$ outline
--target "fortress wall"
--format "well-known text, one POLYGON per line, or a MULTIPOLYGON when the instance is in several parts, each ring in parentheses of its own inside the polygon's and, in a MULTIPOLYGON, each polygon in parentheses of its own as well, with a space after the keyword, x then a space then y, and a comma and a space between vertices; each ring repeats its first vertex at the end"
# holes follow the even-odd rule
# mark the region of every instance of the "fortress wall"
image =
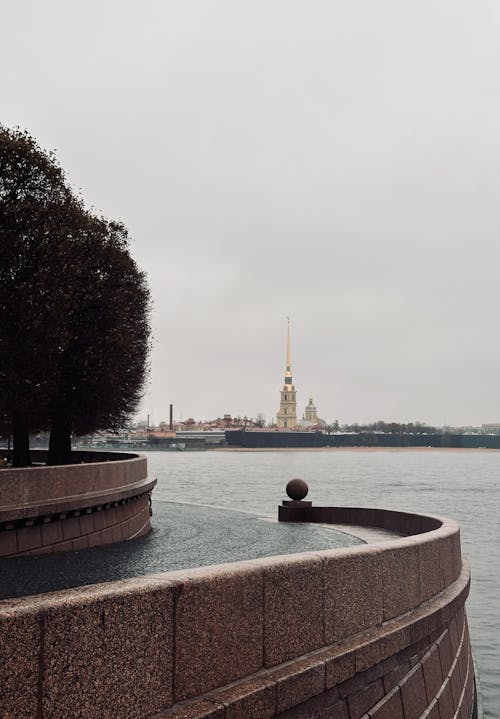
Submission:
MULTIPOLYGON (((125 540, 147 533, 150 529, 149 497, 157 480, 148 480, 146 459, 137 455, 86 452, 76 452, 74 457, 76 464, 56 466, 40 466, 0 470, 0 557, 10 557, 80 549, 125 540)), ((45 452, 33 452, 36 459, 44 459, 45 452)))
POLYGON ((450 520, 378 510, 377 520, 436 527, 408 537, 344 549, 289 555, 154 575, 0 603, 0 716, 17 717, 149 718, 290 719, 404 719, 470 717, 473 705, 474 679, 464 605, 469 589, 469 566, 461 560, 458 525, 450 520))

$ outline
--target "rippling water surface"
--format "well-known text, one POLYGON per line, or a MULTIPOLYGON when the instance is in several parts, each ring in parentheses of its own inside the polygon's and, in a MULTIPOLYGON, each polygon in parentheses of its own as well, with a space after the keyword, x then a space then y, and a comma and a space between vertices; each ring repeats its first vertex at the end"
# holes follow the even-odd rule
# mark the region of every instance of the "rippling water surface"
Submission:
POLYGON ((156 499, 215 506, 275 517, 287 481, 293 477, 305 478, 310 488, 309 497, 315 504, 380 506, 445 515, 458 520, 461 526, 462 548, 472 565, 472 588, 467 607, 474 651, 479 670, 486 717, 500 718, 500 683, 498 679, 500 664, 500 543, 498 537, 500 505, 500 451, 434 450, 353 450, 327 450, 323 451, 287 451, 241 452, 235 451, 147 453, 150 474, 158 477, 156 499))

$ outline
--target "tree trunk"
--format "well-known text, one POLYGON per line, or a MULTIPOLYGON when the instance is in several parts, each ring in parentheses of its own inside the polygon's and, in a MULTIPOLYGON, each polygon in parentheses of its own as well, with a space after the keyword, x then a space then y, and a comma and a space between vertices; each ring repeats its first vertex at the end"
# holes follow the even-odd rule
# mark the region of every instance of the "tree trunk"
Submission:
POLYGON ((13 454, 12 467, 23 467, 31 465, 31 461, 29 443, 29 433, 27 425, 23 418, 16 414, 13 419, 13 429, 12 433, 13 437, 13 454))
POLYGON ((47 464, 52 465, 59 465, 71 463, 71 433, 67 422, 63 418, 55 417, 52 422, 50 434, 48 457, 47 458, 47 464))

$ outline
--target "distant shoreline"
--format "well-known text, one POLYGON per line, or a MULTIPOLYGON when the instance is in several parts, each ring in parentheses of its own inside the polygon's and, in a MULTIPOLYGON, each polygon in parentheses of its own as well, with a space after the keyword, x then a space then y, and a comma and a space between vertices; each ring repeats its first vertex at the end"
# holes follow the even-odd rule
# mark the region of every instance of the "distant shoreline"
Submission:
POLYGON ((346 452, 406 452, 410 451, 415 452, 448 452, 452 451, 467 452, 498 452, 498 448, 476 447, 426 447, 418 446, 412 447, 408 446, 394 447, 369 446, 317 447, 257 447, 259 448, 245 447, 227 446, 225 447, 213 447, 207 448, 207 451, 227 452, 346 452))

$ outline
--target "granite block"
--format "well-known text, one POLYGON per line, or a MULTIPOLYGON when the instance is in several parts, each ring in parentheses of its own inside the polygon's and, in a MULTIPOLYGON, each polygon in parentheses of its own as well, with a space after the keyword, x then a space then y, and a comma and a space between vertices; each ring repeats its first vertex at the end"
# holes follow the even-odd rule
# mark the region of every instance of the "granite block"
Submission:
POLYGON ((444 601, 439 611, 439 621, 442 627, 448 626, 452 617, 453 617, 452 604, 451 602, 444 601))
POLYGON ((16 470, 3 468, 0 477, 0 495, 2 498, 2 503, 5 507, 12 506, 22 506, 24 502, 24 482, 25 472, 20 473, 18 469, 16 470))
POLYGON ((88 540, 87 536, 82 536, 84 537, 79 537, 73 540, 72 543, 72 551, 79 551, 88 548, 88 540))
POLYGON ((102 544, 102 539, 100 530, 96 532, 92 532, 94 533, 87 535, 88 537, 88 544, 89 548, 96 546, 98 546, 102 544))
POLYGON ((62 521, 62 525, 63 537, 64 540, 74 539, 80 535, 80 526, 79 517, 71 517, 62 521))
POLYGON ((333 706, 329 710, 328 719, 348 719, 348 709, 347 704, 343 701, 339 701, 333 706))
POLYGON ((126 515, 126 505, 119 503, 115 508, 115 514, 117 523, 121 523, 127 518, 126 515))
POLYGON ((263 573, 257 569, 242 563, 238 565, 223 565, 169 573, 169 577, 181 583, 175 614, 176 630, 175 699, 179 701, 196 696, 254 673, 263 666, 263 573))
POLYGON ((106 522, 106 516, 104 510, 93 513, 95 531, 99 531, 105 529, 107 525, 106 522))
POLYGON ((130 519, 133 515, 135 511, 134 507, 134 503, 130 502, 132 501, 127 501, 127 502, 124 506, 125 513, 125 517, 126 519, 130 519))
POLYGON ((105 510, 106 526, 110 528, 114 527, 117 523, 115 508, 112 506, 105 510))
POLYGON ((441 665, 441 672, 444 679, 448 674, 451 668, 453 660, 449 635, 448 631, 445 631, 437 641, 441 665))
POLYGON ((335 649, 331 656, 325 657, 325 667, 326 671, 325 678, 325 685, 327 689, 330 689, 344 683, 353 677, 356 672, 356 662, 355 653, 351 651, 342 652, 335 649))
POLYGON ((441 689, 437 697, 436 697, 439 710, 440 719, 453 719, 454 715, 453 699, 452 697, 451 686, 449 680, 446 680, 441 689))
POLYGON ((4 601, 0 607, 0 716, 9 719, 26 719, 38 716, 39 661, 41 638, 41 615, 37 612, 25 612, 10 606, 4 601))
POLYGON ((411 643, 411 629, 406 622, 400 621, 392 621, 390 624, 391 630, 385 635, 384 642, 386 656, 391 656, 407 648, 411 643))
POLYGON ((107 528, 102 530, 101 535, 101 543, 104 544, 108 544, 113 543, 113 535, 112 528, 107 528))
POLYGON ((89 534, 94 532, 94 514, 85 514, 79 517, 80 525, 80 534, 89 534))
POLYGON ((277 715, 277 719, 349 719, 348 710, 346 702, 338 699, 338 693, 334 690, 327 690, 321 694, 310 699, 295 707, 277 715))
POLYGON ((141 517, 140 514, 136 514, 130 518, 129 521, 129 526, 130 536, 133 536, 138 532, 142 525, 141 517))
POLYGON ((400 684, 401 697, 404 710, 404 715, 405 719, 418 719, 425 710, 427 706, 427 702, 423 672, 421 664, 419 662, 404 678, 400 684))
MULTIPOLYGON (((437 701, 438 700, 433 700, 420 719, 440 719, 439 707, 437 701)), ((470 715, 466 718, 470 719, 470 715)))
POLYGON ((374 665, 363 674, 366 676, 366 683, 370 683, 376 679, 383 678, 397 668, 398 664, 398 660, 397 655, 393 655, 374 665))
POLYGON ((412 653, 409 658, 410 666, 410 667, 414 667, 415 665, 420 663, 425 653, 425 649, 418 651, 415 649, 413 649, 412 653))
POLYGON ((344 699, 360 691, 367 685, 372 682, 368 682, 368 672, 362 672, 361 674, 356 674, 352 677, 346 681, 338 685, 339 696, 344 699))
MULTIPOLYGON (((17 532, 18 552, 23 553, 42 545, 41 536, 41 528, 39 524, 34 526, 22 527, 15 530, 17 532)), ((13 531, 12 529, 7 531, 13 531)))
POLYGON ((388 693, 394 686, 399 683, 410 670, 409 662, 406 660, 401 663, 393 670, 383 677, 384 692, 388 693))
POLYGON ((199 700, 201 701, 179 703, 155 716, 154 719, 225 719, 225 711, 224 707, 209 700, 199 700))
POLYGON ((439 539, 434 539, 430 541, 425 541, 418 543, 419 579, 420 577, 420 600, 425 601, 438 594, 442 588, 439 559, 439 539))
POLYGON ((273 681, 257 679, 242 682, 228 689, 210 693, 207 698, 224 707, 225 711, 224 719, 271 719, 275 716, 276 704, 276 687, 273 681))
POLYGON ((127 540, 130 536, 129 521, 127 520, 120 524, 121 537, 122 541, 127 540))
POLYGON ((356 673, 363 672, 382 662, 387 657, 386 650, 385 640, 384 636, 373 638, 369 635, 374 632, 368 632, 359 638, 358 646, 355 651, 355 665, 356 673))
POLYGON ((370 719, 405 719, 403 712, 402 702, 399 687, 396 686, 377 704, 369 712, 370 719))
POLYGON ((315 657, 297 661, 280 669, 272 670, 268 673, 268 678, 275 682, 276 688, 276 710, 278 714, 311 698, 325 691, 325 663, 315 657))
POLYGON ((439 652, 437 645, 433 645, 427 654, 422 658, 422 666, 427 699, 429 704, 437 695, 442 685, 443 681, 439 652))
POLYGON ((72 544, 73 546, 72 540, 68 540, 55 544, 53 548, 54 552, 71 551, 72 551, 72 544))
POLYGON ((474 699, 475 685, 475 681, 473 668, 471 663, 469 666, 469 671, 467 677, 465 688, 466 706, 471 707, 473 706, 474 699))
POLYGON ((43 684, 43 716, 49 719, 94 719, 97 715, 101 719, 133 719, 159 711, 172 703, 173 655, 173 613, 175 585, 169 582, 147 578, 92 586, 85 591, 81 589, 50 595, 46 602, 43 684))
POLYGON ((250 564, 262 571, 264 583, 264 666, 271 667, 297 657, 324 646, 323 565, 321 559, 312 554, 305 553, 300 555, 292 555, 255 560, 250 564))
POLYGON ((348 705, 350 719, 360 719, 364 713, 368 713, 371 709, 375 707, 382 698, 384 694, 382 680, 380 679, 365 687, 360 691, 348 697, 347 701, 348 705))
POLYGON ((138 532, 133 536, 137 537, 146 536, 151 530, 151 528, 149 514, 146 514, 143 518, 141 525, 141 527, 138 532))
POLYGON ((54 552, 54 546, 50 545, 46 545, 48 546, 44 546, 36 548, 30 551, 30 556, 34 556, 46 554, 50 554, 54 552))
POLYGON ((350 635, 380 624, 383 618, 380 564, 381 554, 377 549, 365 546, 318 553, 323 557, 325 584, 325 643, 332 644, 350 635))
POLYGON ((15 529, 7 530, 0 532, 0 557, 7 556, 10 554, 13 554, 17 552, 17 533, 15 529))
POLYGON ((413 612, 413 620, 409 628, 410 632, 410 640, 411 644, 415 644, 424 640, 429 645, 431 633, 432 634, 440 629, 441 624, 440 619, 440 612, 436 610, 436 606, 432 611, 428 607, 422 608, 422 607, 413 612))
POLYGON ((453 703, 456 710, 459 706, 464 685, 461 680, 459 666, 458 661, 455 661, 452 667, 451 673, 449 677, 452 691, 453 703))
POLYGON ((455 578, 455 569, 453 555, 452 537, 449 535, 440 537, 439 542, 439 561, 442 587, 445 588, 452 584, 455 578))
POLYGON ((380 563, 380 569, 382 580, 383 606, 384 619, 387 620, 399 616, 416 607, 420 604, 419 547, 411 540, 400 540, 396 548, 391 542, 391 548, 383 551, 380 563))
POLYGON ((453 578, 456 579, 459 577, 462 569, 462 557, 461 550, 460 531, 458 528, 457 531, 451 535, 451 540, 452 550, 453 572, 453 578))
POLYGON ((461 637, 459 634, 457 625, 456 616, 450 622, 448 627, 451 645, 452 656, 455 657, 458 653, 460 645, 461 637))
POLYGON ((41 528, 42 544, 44 545, 55 544, 63 541, 62 522, 59 520, 55 520, 49 523, 42 523, 41 528))
POLYGON ((457 719, 471 719, 472 713, 472 709, 468 707, 466 701, 465 697, 464 696, 464 700, 461 704, 458 711, 458 714, 456 715, 457 719))
POLYGON ((462 681, 464 681, 467 676, 468 671, 469 667, 470 653, 470 648, 464 639, 461 645, 460 650, 458 657, 459 664, 462 681))

